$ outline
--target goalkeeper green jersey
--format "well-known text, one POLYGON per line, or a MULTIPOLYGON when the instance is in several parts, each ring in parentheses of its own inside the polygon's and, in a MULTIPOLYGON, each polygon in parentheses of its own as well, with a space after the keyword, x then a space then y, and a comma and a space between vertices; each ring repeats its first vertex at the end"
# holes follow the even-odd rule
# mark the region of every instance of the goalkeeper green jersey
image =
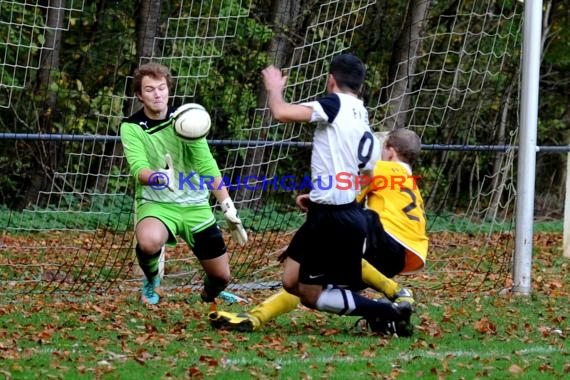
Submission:
POLYGON ((146 202, 154 202, 203 205, 209 202, 209 191, 208 186, 204 184, 201 178, 213 178, 221 175, 220 171, 205 138, 187 142, 177 137, 174 130, 172 117, 173 109, 169 109, 167 118, 163 120, 155 120, 149 119, 142 109, 122 122, 120 129, 120 134, 126 158, 130 167, 130 173, 136 180, 136 201, 138 206, 146 202), (173 181, 177 191, 172 192, 167 189, 159 189, 146 185, 141 184, 138 179, 141 170, 147 168, 159 172, 166 167, 165 156, 168 152, 171 155, 176 178, 168 178, 173 181))

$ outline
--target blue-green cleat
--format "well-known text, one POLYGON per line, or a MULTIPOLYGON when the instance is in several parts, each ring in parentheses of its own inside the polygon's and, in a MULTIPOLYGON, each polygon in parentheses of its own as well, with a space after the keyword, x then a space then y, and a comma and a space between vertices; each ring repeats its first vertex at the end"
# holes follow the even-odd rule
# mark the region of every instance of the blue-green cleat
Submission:
POLYGON ((156 276, 152 281, 150 281, 144 277, 142 289, 141 299, 142 303, 154 305, 158 303, 160 298, 159 294, 154 290, 160 286, 160 277, 156 276))

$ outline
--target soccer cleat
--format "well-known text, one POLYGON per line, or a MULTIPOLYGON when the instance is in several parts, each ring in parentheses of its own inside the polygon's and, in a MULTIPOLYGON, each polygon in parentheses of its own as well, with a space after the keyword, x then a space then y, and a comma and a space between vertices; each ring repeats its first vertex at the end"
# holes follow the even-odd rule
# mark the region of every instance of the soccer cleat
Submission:
POLYGON ((160 286, 160 279, 157 275, 152 281, 149 281, 145 278, 143 281, 141 300, 144 303, 153 305, 159 303, 160 296, 156 293, 155 288, 160 286))
POLYGON ((355 324, 355 328, 358 332, 369 331, 384 336, 391 336, 397 334, 396 329, 395 322, 386 320, 376 317, 372 318, 360 318, 355 324))
POLYGON ((413 333, 414 327, 410 320, 414 310, 413 305, 406 301, 402 301, 398 303, 394 303, 400 315, 400 319, 397 321, 395 321, 395 327, 397 335, 401 337, 410 337, 413 333))
POLYGON ((399 292, 397 292, 391 300, 395 303, 399 304, 401 302, 405 302, 409 303, 412 307, 412 309, 415 303, 415 302, 412 291, 406 288, 402 288, 399 292))
POLYGON ((384 298, 375 299, 376 302, 388 303, 393 305, 398 315, 397 320, 388 320, 379 316, 373 317, 369 317, 361 319, 356 322, 356 327, 361 330, 368 329, 373 332, 382 335, 396 335, 400 337, 410 337, 413 333, 413 326, 411 322, 411 316, 413 312, 413 308, 411 304, 403 300, 400 304, 393 303, 389 300, 384 298))
MULTIPOLYGON (((369 317, 362 318, 357 321, 355 326, 359 328, 359 330, 369 330, 375 333, 382 335, 392 335, 396 333, 395 326, 393 321, 387 320, 379 316, 369 317)), ((391 301, 385 298, 379 298, 374 300, 377 302, 393 305, 391 301)))
POLYGON ((261 323, 258 318, 246 313, 235 313, 220 311, 215 312, 210 312, 208 316, 211 326, 217 329, 238 331, 243 332, 251 332, 258 329, 261 325, 261 323))
POLYGON ((249 303, 249 300, 246 299, 236 295, 233 293, 227 291, 223 291, 217 296, 221 299, 231 304, 232 303, 249 303))

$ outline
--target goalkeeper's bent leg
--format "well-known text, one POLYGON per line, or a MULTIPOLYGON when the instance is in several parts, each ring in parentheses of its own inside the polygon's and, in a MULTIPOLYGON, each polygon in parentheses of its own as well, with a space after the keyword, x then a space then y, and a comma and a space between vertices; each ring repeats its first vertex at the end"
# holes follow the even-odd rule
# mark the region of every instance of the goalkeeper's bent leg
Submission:
POLYGON ((162 249, 150 255, 145 254, 138 243, 135 248, 136 256, 140 267, 148 281, 152 282, 159 272, 159 258, 161 254, 162 249))
POLYGON ((225 279, 220 278, 208 275, 207 275, 204 281, 204 288, 201 294, 201 297, 204 302, 214 302, 215 298, 227 287, 228 283, 225 279))
POLYGON ((285 291, 285 289, 280 289, 278 292, 266 299, 259 305, 253 308, 253 309, 247 313, 252 317, 256 318, 260 322, 259 326, 264 324, 280 315, 287 313, 295 309, 300 302, 300 298, 285 291))
POLYGON ((385 276, 368 262, 364 259, 362 259, 362 280, 372 288, 384 294, 388 299, 392 300, 396 298, 396 294, 402 289, 400 285, 395 281, 385 276))

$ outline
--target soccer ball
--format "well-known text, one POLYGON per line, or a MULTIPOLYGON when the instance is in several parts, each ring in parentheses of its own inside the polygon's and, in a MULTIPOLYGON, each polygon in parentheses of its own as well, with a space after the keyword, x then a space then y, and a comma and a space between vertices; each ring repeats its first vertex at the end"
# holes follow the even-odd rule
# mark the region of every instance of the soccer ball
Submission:
POLYGON ((179 137, 185 140, 195 140, 206 136, 210 130, 211 124, 211 119, 209 114, 202 105, 195 103, 189 103, 181 106, 173 113, 174 125, 174 130, 179 137))

